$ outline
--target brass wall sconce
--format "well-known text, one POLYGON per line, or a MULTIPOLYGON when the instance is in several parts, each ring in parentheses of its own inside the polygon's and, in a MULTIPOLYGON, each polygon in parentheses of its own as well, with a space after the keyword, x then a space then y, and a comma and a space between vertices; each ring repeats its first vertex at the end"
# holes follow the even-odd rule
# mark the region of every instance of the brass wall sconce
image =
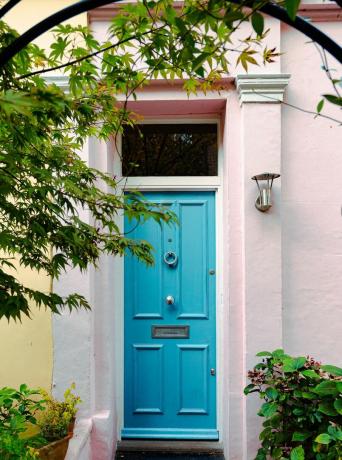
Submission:
POLYGON ((281 174, 273 173, 263 173, 253 176, 251 179, 256 181, 259 191, 259 195, 255 201, 255 205, 258 210, 262 212, 268 211, 272 205, 271 200, 271 192, 274 179, 279 178, 281 174))

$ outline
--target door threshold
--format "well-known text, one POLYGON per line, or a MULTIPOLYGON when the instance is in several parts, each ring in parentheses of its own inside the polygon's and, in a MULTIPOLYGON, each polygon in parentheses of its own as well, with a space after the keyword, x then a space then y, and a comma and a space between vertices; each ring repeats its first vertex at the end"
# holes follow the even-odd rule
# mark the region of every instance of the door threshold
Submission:
POLYGON ((190 454, 188 453, 197 454, 219 455, 223 454, 223 447, 221 443, 217 441, 185 440, 136 440, 132 439, 128 440, 117 441, 117 453, 130 452, 135 452, 140 453, 145 452, 153 452, 175 454, 190 454))

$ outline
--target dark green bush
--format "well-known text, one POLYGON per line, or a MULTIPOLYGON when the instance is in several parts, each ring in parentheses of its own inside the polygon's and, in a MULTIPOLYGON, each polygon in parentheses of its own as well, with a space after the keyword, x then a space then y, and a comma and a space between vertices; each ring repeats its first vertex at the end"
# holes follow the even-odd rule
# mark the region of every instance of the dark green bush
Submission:
POLYGON ((342 369, 331 365, 322 365, 309 357, 291 357, 285 354, 283 350, 277 350, 273 352, 260 352, 257 356, 262 358, 262 362, 256 365, 253 370, 248 373, 248 377, 251 382, 244 390, 246 395, 257 391, 264 402, 258 414, 266 419, 263 423, 263 429, 260 434, 261 446, 255 460, 265 460, 269 458, 280 460, 288 459, 295 460, 342 460, 342 369))
POLYGON ((19 390, 6 387, 0 389, 0 460, 31 460, 37 458, 36 453, 31 441, 23 436, 26 431, 29 424, 37 425, 36 412, 42 410, 44 401, 42 400, 38 390, 31 390, 24 383, 19 390))

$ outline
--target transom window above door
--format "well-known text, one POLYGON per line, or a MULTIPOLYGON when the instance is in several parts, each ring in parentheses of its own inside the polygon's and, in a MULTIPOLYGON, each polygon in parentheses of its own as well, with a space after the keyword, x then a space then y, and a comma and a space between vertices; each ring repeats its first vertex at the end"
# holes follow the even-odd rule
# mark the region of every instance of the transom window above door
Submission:
POLYGON ((124 128, 122 140, 122 174, 127 177, 132 176, 218 176, 218 157, 217 124, 206 124, 144 124, 124 128))

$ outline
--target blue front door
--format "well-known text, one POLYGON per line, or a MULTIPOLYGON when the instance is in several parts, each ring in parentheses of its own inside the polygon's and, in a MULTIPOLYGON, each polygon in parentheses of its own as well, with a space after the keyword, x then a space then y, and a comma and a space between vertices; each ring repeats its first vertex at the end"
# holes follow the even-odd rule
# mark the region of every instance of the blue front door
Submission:
POLYGON ((125 393, 124 404, 125 408, 123 438, 213 439, 219 439, 216 424, 216 361, 215 288, 216 283, 215 268, 215 192, 170 192, 157 193, 151 192, 144 195, 152 201, 169 206, 178 216, 179 225, 160 225, 151 221, 137 227, 134 223, 125 222, 125 231, 131 231, 132 237, 149 241, 155 249, 155 264, 151 269, 128 255, 125 259, 125 393))

